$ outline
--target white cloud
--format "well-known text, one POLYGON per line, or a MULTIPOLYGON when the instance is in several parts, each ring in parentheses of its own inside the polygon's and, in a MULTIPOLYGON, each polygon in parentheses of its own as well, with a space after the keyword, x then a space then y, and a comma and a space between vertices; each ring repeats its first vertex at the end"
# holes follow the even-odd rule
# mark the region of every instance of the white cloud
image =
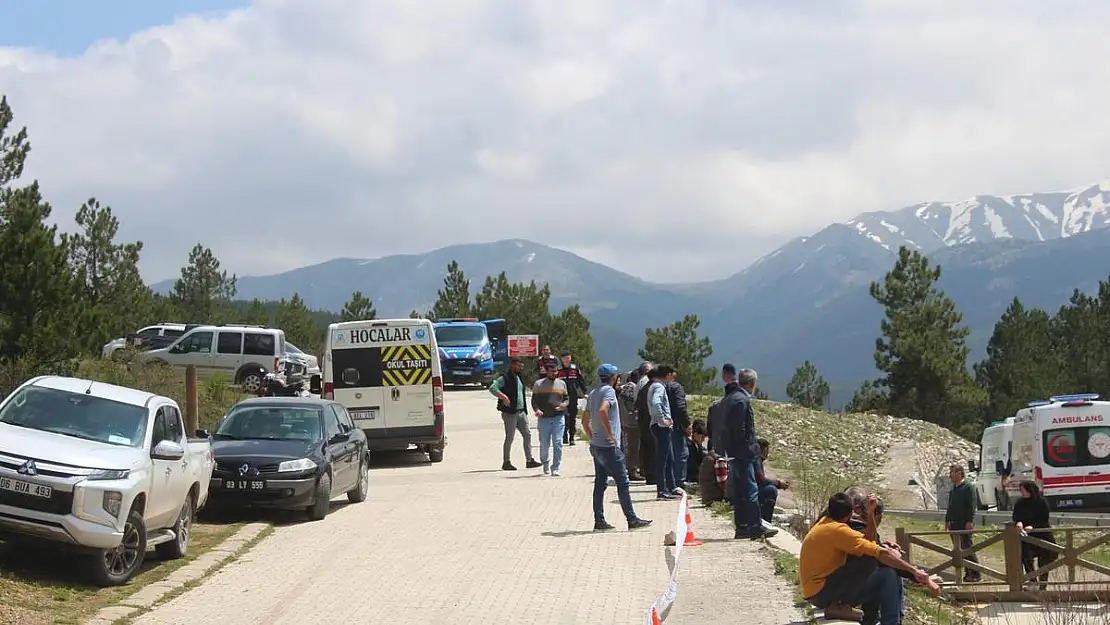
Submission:
POLYGON ((0 48, 0 84, 35 145, 27 174, 39 178, 63 223, 82 199, 94 194, 122 216, 124 235, 146 241, 144 272, 153 279, 173 275, 194 242, 210 245, 232 272, 267 273, 337 256, 374 257, 468 241, 526 237, 577 251, 650 279, 721 277, 782 242, 865 210, 892 209, 918 201, 1079 186, 1106 177, 1110 134, 1103 112, 1110 97, 1110 41, 1103 34, 1110 3, 1070 2, 1066 9, 1031 0, 968 2, 934 0, 762 3, 655 0, 462 0, 431 5, 400 0, 258 0, 251 8, 224 15, 196 16, 92 47, 77 58, 57 58, 33 51, 0 48))

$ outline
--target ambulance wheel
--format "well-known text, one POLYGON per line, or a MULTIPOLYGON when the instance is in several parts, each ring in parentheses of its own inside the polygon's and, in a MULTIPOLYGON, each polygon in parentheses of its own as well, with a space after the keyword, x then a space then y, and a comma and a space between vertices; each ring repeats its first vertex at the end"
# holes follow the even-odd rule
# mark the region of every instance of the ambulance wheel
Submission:
POLYGON ((430 448, 427 453, 431 463, 439 463, 443 461, 443 457, 444 451, 443 449, 430 448))

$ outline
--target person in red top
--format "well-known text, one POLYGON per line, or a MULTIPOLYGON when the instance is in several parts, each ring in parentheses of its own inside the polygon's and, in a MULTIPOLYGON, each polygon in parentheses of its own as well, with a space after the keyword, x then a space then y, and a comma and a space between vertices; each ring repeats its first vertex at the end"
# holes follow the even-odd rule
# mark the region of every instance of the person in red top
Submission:
POLYGON ((542 345, 541 355, 537 358, 537 368, 540 376, 545 376, 549 365, 559 368, 559 361, 552 353, 551 347, 548 345, 542 345))
MULTIPOLYGON (((575 423, 578 409, 578 399, 587 397, 588 391, 582 375, 576 364, 572 362, 572 356, 570 350, 562 350, 561 355, 562 366, 558 370, 558 378, 563 379, 568 390, 569 400, 566 416, 566 423, 571 424, 575 423)), ((566 427, 565 438, 565 443, 574 446, 577 438, 577 427, 566 427)))

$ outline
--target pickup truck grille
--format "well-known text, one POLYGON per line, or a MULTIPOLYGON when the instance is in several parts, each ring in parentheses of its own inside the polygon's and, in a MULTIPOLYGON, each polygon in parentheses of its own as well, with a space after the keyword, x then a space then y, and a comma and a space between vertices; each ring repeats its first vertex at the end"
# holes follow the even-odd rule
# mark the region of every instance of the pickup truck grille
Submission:
POLYGON ((71 514, 73 505, 73 493, 54 490, 51 498, 47 499, 40 497, 6 491, 0 491, 0 505, 5 505, 23 509, 61 515, 71 514))
POLYGON ((244 464, 248 464, 253 468, 257 469, 260 475, 271 474, 277 473, 278 463, 268 463, 257 465, 249 462, 229 460, 217 460, 215 467, 215 472, 231 474, 235 476, 239 476, 239 468, 244 464))

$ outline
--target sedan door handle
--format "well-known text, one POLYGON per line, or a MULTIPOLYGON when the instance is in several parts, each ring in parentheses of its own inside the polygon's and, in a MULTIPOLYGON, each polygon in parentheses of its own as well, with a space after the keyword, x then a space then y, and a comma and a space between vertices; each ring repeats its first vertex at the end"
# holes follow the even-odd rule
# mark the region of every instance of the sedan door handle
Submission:
POLYGON ((1095 476, 1102 475, 1102 473, 1097 471, 1093 472, 1088 473, 1088 476, 1095 476))

